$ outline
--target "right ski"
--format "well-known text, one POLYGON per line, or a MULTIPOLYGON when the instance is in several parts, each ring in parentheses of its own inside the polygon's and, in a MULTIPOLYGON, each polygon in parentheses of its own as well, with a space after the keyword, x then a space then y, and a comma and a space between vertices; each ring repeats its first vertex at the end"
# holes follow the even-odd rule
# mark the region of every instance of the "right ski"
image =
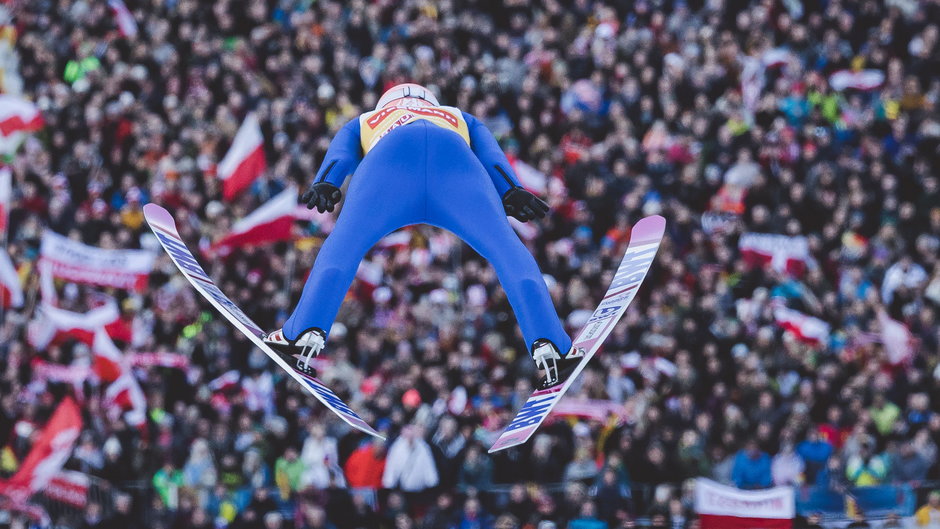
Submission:
POLYGON ((525 443, 544 421, 597 351, 626 311, 639 289, 655 257, 665 230, 665 218, 655 215, 640 220, 632 229, 630 242, 607 293, 573 343, 574 347, 583 349, 586 354, 564 383, 545 389, 533 392, 514 418, 500 435, 489 451, 491 453, 525 443))
POLYGON ((173 218, 164 208, 152 203, 144 206, 144 217, 165 250, 184 276, 206 300, 210 302, 223 316, 258 347, 282 369, 305 388, 331 411, 352 427, 381 439, 385 438, 367 423, 328 387, 311 374, 294 368, 286 360, 263 341, 264 332, 236 305, 219 289, 197 261, 180 237, 173 218))

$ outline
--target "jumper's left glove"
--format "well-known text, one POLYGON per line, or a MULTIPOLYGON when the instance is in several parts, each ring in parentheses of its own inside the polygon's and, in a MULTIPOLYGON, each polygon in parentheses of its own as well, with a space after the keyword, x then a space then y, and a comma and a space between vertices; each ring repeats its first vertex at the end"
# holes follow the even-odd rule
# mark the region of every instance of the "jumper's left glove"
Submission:
POLYGON ((337 204, 342 198, 342 191, 334 185, 328 182, 317 182, 312 184, 302 196, 301 201, 307 204, 307 209, 312 209, 316 208, 320 213, 327 211, 332 212, 337 204))
POLYGON ((549 208, 548 204, 530 192, 521 187, 515 187, 506 192, 503 196, 502 200, 506 213, 522 222, 544 217, 549 208))

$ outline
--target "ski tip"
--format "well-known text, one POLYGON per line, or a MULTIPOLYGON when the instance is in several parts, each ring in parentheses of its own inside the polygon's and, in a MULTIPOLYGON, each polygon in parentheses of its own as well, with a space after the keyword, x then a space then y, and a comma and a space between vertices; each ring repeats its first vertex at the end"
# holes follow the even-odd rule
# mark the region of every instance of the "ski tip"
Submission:
POLYGON ((666 220, 663 216, 659 215, 650 215, 652 216, 645 217, 637 222, 636 226, 639 227, 641 226, 650 228, 661 227, 665 228, 666 220))
POLYGON ((660 239, 663 235, 665 231, 666 222, 665 218, 659 215, 652 215, 639 220, 634 226, 632 230, 633 237, 631 241, 635 240, 642 243, 660 239))
POLYGON ((143 206, 144 215, 148 222, 153 221, 165 225, 173 226, 175 223, 171 215, 165 208, 154 203, 148 203, 143 206))

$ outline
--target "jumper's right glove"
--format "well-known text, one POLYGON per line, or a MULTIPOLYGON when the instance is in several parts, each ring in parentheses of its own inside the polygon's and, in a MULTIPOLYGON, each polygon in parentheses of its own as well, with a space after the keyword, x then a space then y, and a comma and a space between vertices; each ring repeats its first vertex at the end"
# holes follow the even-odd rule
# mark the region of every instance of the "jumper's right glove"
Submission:
POLYGON ((301 201, 307 204, 307 209, 312 209, 316 208, 320 213, 327 211, 332 212, 337 204, 342 198, 342 191, 334 185, 328 182, 314 182, 302 196, 301 201))
POLYGON ((521 187, 515 187, 506 192, 503 196, 502 200, 506 213, 522 222, 544 217, 549 208, 548 204, 530 192, 521 187))

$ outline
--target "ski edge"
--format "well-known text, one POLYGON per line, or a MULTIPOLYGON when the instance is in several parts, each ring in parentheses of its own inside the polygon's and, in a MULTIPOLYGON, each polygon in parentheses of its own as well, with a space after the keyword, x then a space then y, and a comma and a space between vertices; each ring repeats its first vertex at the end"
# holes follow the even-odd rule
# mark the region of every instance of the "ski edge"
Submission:
MULTIPOLYGON (((360 417, 338 396, 330 388, 314 377, 308 377, 291 368, 282 358, 261 340, 260 336, 248 327, 248 322, 261 333, 260 328, 242 312, 240 317, 227 309, 199 284, 196 278, 190 275, 180 264, 161 239, 161 235, 174 237, 183 247, 187 247, 179 236, 174 220, 168 211, 160 206, 152 203, 144 206, 145 219, 159 241, 161 246, 188 282, 230 323, 234 326, 273 361, 328 409, 350 426, 358 430, 383 440, 386 439, 360 417), (350 414, 337 408, 337 404, 348 410, 350 414), (317 389, 323 390, 327 395, 322 395, 317 389), (243 317, 247 322, 242 322, 243 317)), ((233 307, 237 307, 212 281, 211 283, 233 307)), ((202 274, 209 277, 199 264, 202 274)), ((186 248, 193 260, 195 259, 191 252, 186 248)))
POLYGON ((639 280, 626 286, 611 284, 589 320, 576 336, 574 344, 594 340, 591 348, 566 381, 559 389, 553 388, 535 391, 531 394, 488 451, 490 454, 523 444, 536 432, 600 348, 604 341, 628 309, 648 274, 660 246, 665 230, 665 219, 657 214, 640 220, 631 230, 632 234, 639 228, 647 228, 641 224, 650 223, 649 233, 644 233, 642 238, 631 239, 615 274, 619 273, 630 257, 631 249, 655 244, 654 251, 639 280), (542 398, 551 399, 544 410, 535 417, 536 423, 518 428, 519 432, 508 433, 508 430, 532 403, 540 404, 542 398), (606 325, 602 326, 600 330, 593 329, 594 336, 585 337, 600 311, 613 303, 621 303, 620 308, 606 325))

